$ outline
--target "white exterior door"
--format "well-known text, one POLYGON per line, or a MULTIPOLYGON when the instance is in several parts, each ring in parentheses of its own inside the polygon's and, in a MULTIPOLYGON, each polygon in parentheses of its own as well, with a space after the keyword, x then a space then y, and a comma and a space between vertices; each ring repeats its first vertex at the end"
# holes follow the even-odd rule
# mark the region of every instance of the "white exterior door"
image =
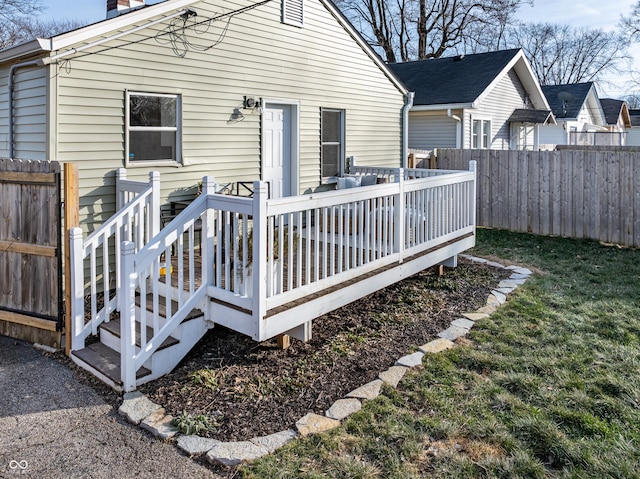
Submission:
POLYGON ((292 192, 291 184, 292 160, 292 114, 290 105, 268 104, 263 112, 263 164, 262 179, 270 184, 270 198, 276 198, 290 196, 292 192))

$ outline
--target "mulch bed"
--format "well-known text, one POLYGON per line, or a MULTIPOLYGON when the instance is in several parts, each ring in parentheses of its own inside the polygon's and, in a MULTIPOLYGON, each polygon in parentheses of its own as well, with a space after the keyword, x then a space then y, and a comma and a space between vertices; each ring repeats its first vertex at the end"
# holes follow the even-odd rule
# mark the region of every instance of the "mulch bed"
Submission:
POLYGON ((433 339, 455 319, 484 305, 491 289, 510 275, 509 271, 460 260, 458 268, 446 270, 444 277, 431 270, 425 271, 313 321, 313 339, 306 344, 292 339, 291 347, 285 350, 278 349, 275 339, 259 344, 249 338, 221 327, 214 328, 206 335, 172 373, 138 388, 174 416, 181 414, 204 415, 215 425, 207 432, 198 434, 226 441, 239 441, 269 434, 294 427, 297 420, 311 411, 321 415, 336 401, 352 390, 377 378, 378 374, 393 365, 397 359, 433 339))

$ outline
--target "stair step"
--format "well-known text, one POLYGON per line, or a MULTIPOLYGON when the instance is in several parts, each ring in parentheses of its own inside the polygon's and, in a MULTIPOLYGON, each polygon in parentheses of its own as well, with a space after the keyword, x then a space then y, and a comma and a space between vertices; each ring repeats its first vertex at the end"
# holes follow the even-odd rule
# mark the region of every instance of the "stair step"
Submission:
MULTIPOLYGON (((121 327, 120 318, 111 320, 109 323, 102 323, 99 328, 110 333, 117 338, 121 338, 121 327)), ((180 342, 176 339, 170 336, 157 348, 160 350, 172 346, 180 342)), ((136 322, 136 331, 135 336, 136 346, 141 347, 141 327, 140 323, 136 322)), ((154 336, 153 328, 149 326, 146 327, 147 332, 146 338, 148 340, 154 336)))
MULTIPOLYGON (((158 307, 158 314, 161 316, 166 318, 166 297, 162 296, 159 296, 158 307)), ((186 317, 183 321, 187 321, 199 317, 203 316, 204 313, 198 309, 193 309, 186 317)), ((146 297, 146 309, 151 312, 153 311, 153 293, 148 293, 146 297)), ((171 310, 173 314, 178 308, 178 302, 173 300, 171 302, 171 310)), ((137 293, 136 296, 135 303, 137 307, 140 307, 141 302, 140 297, 137 293)))
MULTIPOLYGON (((116 384, 122 385, 121 374, 120 354, 112 349, 99 342, 86 346, 83 350, 72 351, 72 354, 85 363, 90 366, 116 384)), ((142 366, 135 375, 139 379, 151 374, 150 370, 142 366)))

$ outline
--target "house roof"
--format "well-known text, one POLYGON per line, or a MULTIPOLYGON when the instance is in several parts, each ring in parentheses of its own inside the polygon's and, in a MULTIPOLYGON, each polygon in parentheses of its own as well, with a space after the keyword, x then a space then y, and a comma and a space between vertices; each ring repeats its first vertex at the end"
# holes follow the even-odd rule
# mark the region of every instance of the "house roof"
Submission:
POLYGON ((640 109, 629 109, 631 125, 634 127, 636 127, 640 126, 640 109))
POLYGON ((606 123, 609 125, 617 125, 621 118, 625 127, 631 127, 631 120, 629 110, 626 101, 614 99, 601 99, 600 102, 605 115, 606 123))
POLYGON ((595 88, 593 82, 558 85, 546 85, 541 87, 556 118, 577 118, 581 110, 587 101, 589 94, 593 91, 595 95, 595 88))
POLYGON ((497 81, 513 67, 530 96, 535 108, 549 108, 533 72, 521 49, 511 49, 491 52, 401 63, 389 64, 390 68, 398 75, 410 91, 415 91, 414 106, 432 106, 471 107, 490 91, 497 81))
MULTIPOLYGON (((13 62, 28 58, 44 58, 45 64, 61 56, 70 56, 76 53, 80 48, 85 48, 93 43, 86 43, 94 40, 98 43, 101 37, 124 34, 138 28, 145 28, 145 22, 156 22, 175 17, 188 11, 189 7, 202 0, 165 0, 160 3, 139 8, 118 16, 108 19, 48 38, 37 38, 29 42, 0 50, 0 64, 7 62, 13 62), (78 48, 78 44, 86 44, 78 48), (51 58, 46 57, 51 54, 51 58)), ((400 92, 405 94, 409 91, 399 78, 387 65, 331 0, 318 0, 334 17, 378 67, 383 71, 400 92)))
POLYGON ((544 124, 550 121, 555 124, 551 110, 522 109, 516 109, 507 121, 514 123, 523 123, 544 124))

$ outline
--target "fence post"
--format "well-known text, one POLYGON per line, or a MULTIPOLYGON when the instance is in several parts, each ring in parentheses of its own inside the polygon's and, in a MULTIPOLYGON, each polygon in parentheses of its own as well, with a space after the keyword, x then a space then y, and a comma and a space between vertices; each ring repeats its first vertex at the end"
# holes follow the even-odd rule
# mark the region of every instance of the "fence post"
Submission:
POLYGON ((116 171, 116 211, 118 211, 123 207, 126 202, 124 197, 125 193, 122 188, 120 183, 122 180, 126 180, 127 176, 127 172, 125 168, 118 168, 116 171))
MULTIPOLYGON (((201 238, 202 256, 202 280, 203 284, 207 284, 213 286, 215 258, 214 252, 215 244, 215 221, 216 211, 209 208, 208 201, 215 193, 217 189, 217 185, 213 176, 204 176, 201 195, 205 195, 207 203, 205 207, 206 209, 202 221, 203 221, 201 233, 204 236, 201 238)), ((218 254, 223 254, 223 249, 220 245, 218 248, 218 254)), ((217 240, 221 241, 222 237, 217 240)))
POLYGON ((136 389, 135 347, 135 295, 136 277, 134 260, 135 244, 129 241, 122 242, 121 253, 121 286, 122 290, 120 318, 121 334, 121 342, 120 346, 121 360, 121 378, 123 385, 123 391, 128 392, 136 389))
MULTIPOLYGON (((74 336, 73 315, 74 300, 73 293, 74 290, 71 284, 74 265, 71 255, 71 229, 79 226, 79 194, 78 169, 77 164, 71 163, 64 163, 64 231, 68 236, 68 241, 65 241, 65 263, 64 268, 65 274, 64 278, 66 311, 65 312, 65 353, 68 357, 72 348, 72 337, 74 336)), ((82 232, 80 236, 82 239, 82 232)))
POLYGON ((470 202, 469 206, 470 224, 475 227, 476 223, 476 207, 477 199, 476 201, 477 178, 477 161, 472 159, 469 163, 469 171, 473 173, 474 177, 471 189, 469 202, 470 202))
POLYGON ((404 175, 404 168, 399 168, 397 174, 396 179, 396 183, 398 183, 398 197, 393 212, 393 225, 395 248, 399 255, 399 263, 403 263, 403 255, 405 247, 405 224, 404 220, 405 216, 405 203, 404 184, 405 180, 404 175))
POLYGON ((69 230, 70 270, 66 273, 70 278, 70 291, 68 295, 71 299, 69 315, 71 319, 71 325, 66 334, 71 336, 71 345, 70 347, 72 351, 80 350, 84 348, 84 331, 85 327, 84 306, 84 276, 83 251, 83 236, 81 228, 76 227, 69 230))
POLYGON ((252 254, 253 292, 252 305, 254 325, 259 337, 253 339, 262 340, 264 325, 263 319, 266 315, 267 281, 267 254, 268 243, 267 230, 268 226, 267 211, 266 205, 268 196, 267 183, 255 181, 253 185, 254 186, 253 209, 253 249, 252 254))
POLYGON ((160 231, 160 173, 156 171, 149 172, 149 183, 152 189, 150 205, 150 219, 149 217, 150 235, 147 239, 148 243, 152 237, 153 239, 160 231))

